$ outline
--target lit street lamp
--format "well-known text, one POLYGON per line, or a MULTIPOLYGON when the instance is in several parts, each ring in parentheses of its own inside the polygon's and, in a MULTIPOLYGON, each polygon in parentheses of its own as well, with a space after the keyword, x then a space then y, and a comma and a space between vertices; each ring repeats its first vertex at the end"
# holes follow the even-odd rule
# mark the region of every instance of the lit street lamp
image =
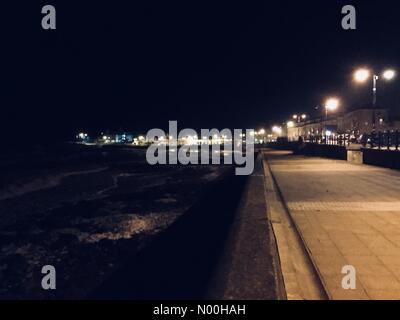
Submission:
POLYGON ((338 108, 339 104, 339 100, 335 98, 329 98, 326 102, 325 106, 326 116, 326 120, 328 117, 328 111, 334 111, 338 108))
MULTIPOLYGON (((379 76, 374 73, 373 74, 372 78, 373 84, 373 109, 372 130, 375 130, 375 112, 377 96, 377 81, 379 80, 379 76)), ((361 83, 367 81, 370 76, 371 72, 367 69, 358 69, 354 74, 354 80, 361 83)), ((387 81, 393 80, 396 75, 395 71, 391 69, 387 69, 389 70, 385 70, 382 74, 383 79, 387 81)))
POLYGON ((383 76, 385 79, 390 81, 391 80, 395 77, 396 74, 394 70, 386 70, 383 74, 383 76))
POLYGON ((287 124, 288 129, 289 128, 293 128, 295 125, 293 121, 288 121, 287 124))
POLYGON ((308 117, 306 116, 308 115, 304 114, 299 115, 295 114, 292 116, 293 120, 296 120, 299 124, 303 119, 303 121, 308 117))
MULTIPOLYGON (((354 74, 354 80, 361 83, 367 81, 370 76, 371 72, 367 69, 359 69, 354 74)), ((373 82, 373 105, 374 109, 376 107, 377 93, 377 81, 379 80, 379 76, 374 73, 373 74, 372 78, 373 82)), ((395 77, 396 73, 394 70, 388 69, 383 72, 382 75, 383 78, 388 81, 392 80, 395 77)))
POLYGON ((282 134, 282 128, 279 126, 273 126, 272 128, 272 132, 279 136, 282 134))
POLYGON ((329 111, 333 112, 334 111, 338 108, 339 104, 339 100, 336 98, 328 98, 325 104, 325 135, 328 136, 327 123, 328 117, 328 113, 329 111))
POLYGON ((364 82, 368 79, 370 75, 370 71, 367 69, 358 69, 354 74, 354 79, 358 82, 364 82))

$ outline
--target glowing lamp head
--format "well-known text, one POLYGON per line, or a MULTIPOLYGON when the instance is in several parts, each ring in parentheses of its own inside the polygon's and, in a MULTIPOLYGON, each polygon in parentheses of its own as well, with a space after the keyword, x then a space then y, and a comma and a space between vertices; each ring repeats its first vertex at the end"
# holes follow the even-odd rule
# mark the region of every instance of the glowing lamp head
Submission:
POLYGON ((281 134, 282 130, 281 127, 277 126, 273 126, 272 129, 272 131, 276 134, 281 134))
POLYGON ((292 121, 288 121, 287 124, 288 129, 289 128, 293 128, 294 126, 294 122, 292 121))
POLYGON ((328 110, 333 111, 337 109, 339 105, 339 100, 335 98, 331 98, 326 101, 325 108, 328 110))
POLYGON ((395 76, 396 74, 394 70, 387 70, 385 71, 384 71, 383 75, 384 79, 388 80, 392 80, 395 76))
POLYGON ((365 82, 370 76, 370 71, 367 69, 359 69, 354 73, 354 77, 355 81, 360 82, 365 82))

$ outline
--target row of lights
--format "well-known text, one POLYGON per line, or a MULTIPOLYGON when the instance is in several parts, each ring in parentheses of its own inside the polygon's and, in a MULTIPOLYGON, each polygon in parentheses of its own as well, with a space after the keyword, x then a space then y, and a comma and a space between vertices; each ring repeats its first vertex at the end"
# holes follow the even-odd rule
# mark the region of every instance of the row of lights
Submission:
MULTIPOLYGON (((366 68, 362 68, 355 71, 353 76, 355 81, 359 83, 365 83, 370 77, 373 73, 372 81, 373 79, 373 105, 375 108, 376 104, 377 81, 380 77, 373 72, 366 68)), ((325 115, 328 119, 328 112, 333 112, 338 108, 340 104, 340 99, 333 97, 326 99, 324 109, 325 107, 325 115)), ((396 71, 389 69, 382 72, 382 78, 388 81, 393 80, 396 75, 396 71)), ((307 116, 304 114, 300 116, 296 114, 291 117, 298 122, 301 120, 305 120, 307 116)), ((295 121, 287 121, 287 127, 291 128, 295 126, 295 121)), ((273 126, 272 131, 275 133, 281 132, 277 126, 273 126)))
MULTIPOLYGON (((371 73, 371 71, 367 69, 363 68, 361 68, 354 73, 354 79, 358 82, 364 82, 370 77, 371 73)), ((396 73, 394 70, 390 69, 387 69, 389 70, 385 70, 382 74, 382 77, 386 80, 390 81, 391 80, 395 77, 396 73)), ((375 76, 378 80, 379 78, 380 77, 374 74, 374 78, 375 76)))
MULTIPOLYGON (((353 77, 355 82, 362 83, 366 82, 370 77, 373 73, 372 81, 373 79, 373 106, 377 105, 376 104, 377 81, 380 77, 373 72, 366 68, 360 68, 354 72, 353 77)), ((330 98, 326 101, 325 108, 328 111, 335 111, 338 107, 340 102, 338 98, 330 98)), ((395 71, 391 69, 388 69, 382 72, 382 78, 386 80, 386 81, 390 81, 394 79, 396 75, 395 71)))

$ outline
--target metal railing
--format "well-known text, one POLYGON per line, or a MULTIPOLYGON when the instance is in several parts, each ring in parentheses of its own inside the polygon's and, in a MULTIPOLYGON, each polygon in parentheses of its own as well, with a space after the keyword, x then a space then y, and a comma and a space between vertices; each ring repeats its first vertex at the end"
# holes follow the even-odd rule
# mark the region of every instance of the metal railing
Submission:
POLYGON ((400 130, 393 130, 391 131, 383 131, 373 132, 369 134, 356 135, 352 134, 334 134, 327 136, 320 135, 318 136, 311 136, 304 138, 299 138, 304 141, 310 143, 330 145, 347 146, 352 143, 361 144, 364 148, 383 149, 390 150, 394 150, 398 151, 400 144, 400 130))

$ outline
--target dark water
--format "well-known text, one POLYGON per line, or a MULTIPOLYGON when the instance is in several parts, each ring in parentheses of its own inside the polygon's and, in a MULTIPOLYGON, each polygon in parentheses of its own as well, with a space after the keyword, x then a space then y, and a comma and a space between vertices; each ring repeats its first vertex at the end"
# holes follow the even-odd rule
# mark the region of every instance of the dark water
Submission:
POLYGON ((232 168, 228 166, 149 166, 145 160, 145 151, 126 147, 97 148, 97 146, 67 145, 53 147, 23 150, 5 155, 0 162, 2 182, 0 189, 0 298, 30 298, 39 299, 101 297, 126 297, 144 298, 158 292, 162 296, 181 296, 184 292, 191 297, 201 295, 201 287, 197 280, 191 283, 191 289, 185 289, 188 275, 172 267, 174 263, 183 266, 186 254, 204 261, 204 268, 194 268, 193 272, 204 271, 203 278, 209 274, 218 247, 224 237, 235 201, 225 204, 226 199, 237 196, 238 180, 232 181, 232 168), (157 288, 158 279, 163 273, 155 273, 154 266, 164 261, 166 270, 172 279, 181 276, 181 289, 167 291, 168 283, 157 288), (41 268, 45 265, 53 265, 57 271, 57 290, 46 291, 41 288, 41 268), (127 270, 132 268, 130 281, 136 282, 138 276, 142 282, 129 290, 123 284, 127 270), (140 289, 145 282, 149 284, 150 291, 140 289), (168 253, 174 259, 168 260, 168 253), (200 237, 203 232, 206 238, 200 237))

